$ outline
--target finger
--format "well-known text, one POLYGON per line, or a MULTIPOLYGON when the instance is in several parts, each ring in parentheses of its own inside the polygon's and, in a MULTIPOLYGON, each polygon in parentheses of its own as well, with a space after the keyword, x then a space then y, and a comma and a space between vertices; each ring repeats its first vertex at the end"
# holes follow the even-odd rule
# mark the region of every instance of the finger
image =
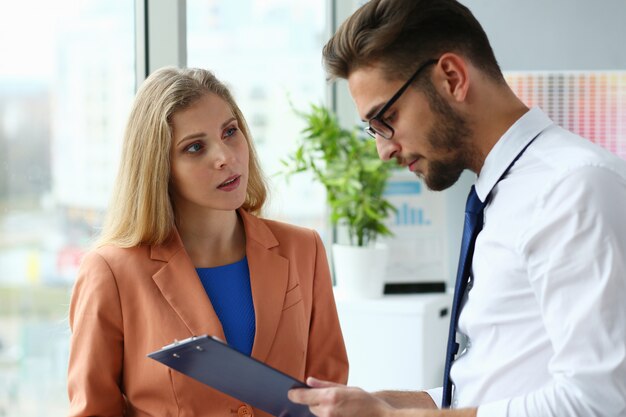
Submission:
POLYGON ((312 377, 308 377, 306 381, 307 385, 308 385, 312 388, 319 388, 338 387, 344 387, 344 385, 328 381, 320 380, 316 378, 312 377))
POLYGON ((311 405, 310 407, 309 405, 309 409, 312 414, 316 416, 321 416, 323 413, 324 412, 324 408, 322 406, 318 405, 311 405))
POLYGON ((303 388, 296 388, 288 391, 288 398, 291 402, 302 404, 311 404, 311 395, 306 391, 310 390, 303 388))

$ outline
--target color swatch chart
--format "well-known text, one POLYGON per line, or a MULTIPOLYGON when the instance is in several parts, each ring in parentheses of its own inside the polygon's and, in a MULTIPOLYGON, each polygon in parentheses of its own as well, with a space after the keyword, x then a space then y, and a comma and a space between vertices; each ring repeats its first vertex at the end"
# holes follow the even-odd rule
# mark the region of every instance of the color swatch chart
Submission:
POLYGON ((601 145, 626 160, 626 71, 596 71, 590 72, 565 71, 561 72, 505 72, 505 79, 520 99, 528 106, 540 106, 555 123, 590 140, 601 145))

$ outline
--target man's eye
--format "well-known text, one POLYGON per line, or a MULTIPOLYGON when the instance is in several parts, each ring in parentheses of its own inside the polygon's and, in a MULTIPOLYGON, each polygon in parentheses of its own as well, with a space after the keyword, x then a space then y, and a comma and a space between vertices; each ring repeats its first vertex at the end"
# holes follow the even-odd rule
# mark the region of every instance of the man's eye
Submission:
POLYGON ((396 113, 395 111, 391 111, 393 112, 389 112, 386 116, 385 114, 384 121, 386 122, 390 122, 394 120, 396 115, 396 113))
POLYGON ((187 147, 185 150, 190 153, 196 153, 200 151, 202 147, 201 146, 199 143, 194 143, 187 147))

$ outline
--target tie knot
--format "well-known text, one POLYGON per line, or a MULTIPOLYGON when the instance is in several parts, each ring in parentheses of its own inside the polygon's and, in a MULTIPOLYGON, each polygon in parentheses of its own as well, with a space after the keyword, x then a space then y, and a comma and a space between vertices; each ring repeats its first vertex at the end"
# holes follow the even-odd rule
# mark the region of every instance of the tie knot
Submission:
POLYGON ((478 214, 482 212, 486 204, 480 200, 477 194, 474 186, 472 186, 467 200, 465 212, 468 213, 478 214))

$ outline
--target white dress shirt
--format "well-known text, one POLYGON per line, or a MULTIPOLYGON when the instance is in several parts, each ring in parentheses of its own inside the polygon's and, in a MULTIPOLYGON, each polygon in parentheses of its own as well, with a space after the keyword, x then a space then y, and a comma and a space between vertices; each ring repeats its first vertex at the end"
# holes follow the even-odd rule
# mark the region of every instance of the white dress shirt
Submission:
MULTIPOLYGON (((488 155, 475 185, 478 196, 484 201, 491 190, 490 200, 484 211, 484 226, 477 238, 473 261, 473 285, 467 296, 459 318, 459 331, 467 337, 467 346, 452 365, 451 377, 455 385, 453 408, 478 407, 478 417, 626 416, 626 162, 591 142, 557 126, 538 108, 533 108, 515 123, 502 137, 488 155), (503 179, 498 180, 525 145, 537 136, 503 179)), ((435 401, 440 401, 440 389, 430 392, 435 401)))

